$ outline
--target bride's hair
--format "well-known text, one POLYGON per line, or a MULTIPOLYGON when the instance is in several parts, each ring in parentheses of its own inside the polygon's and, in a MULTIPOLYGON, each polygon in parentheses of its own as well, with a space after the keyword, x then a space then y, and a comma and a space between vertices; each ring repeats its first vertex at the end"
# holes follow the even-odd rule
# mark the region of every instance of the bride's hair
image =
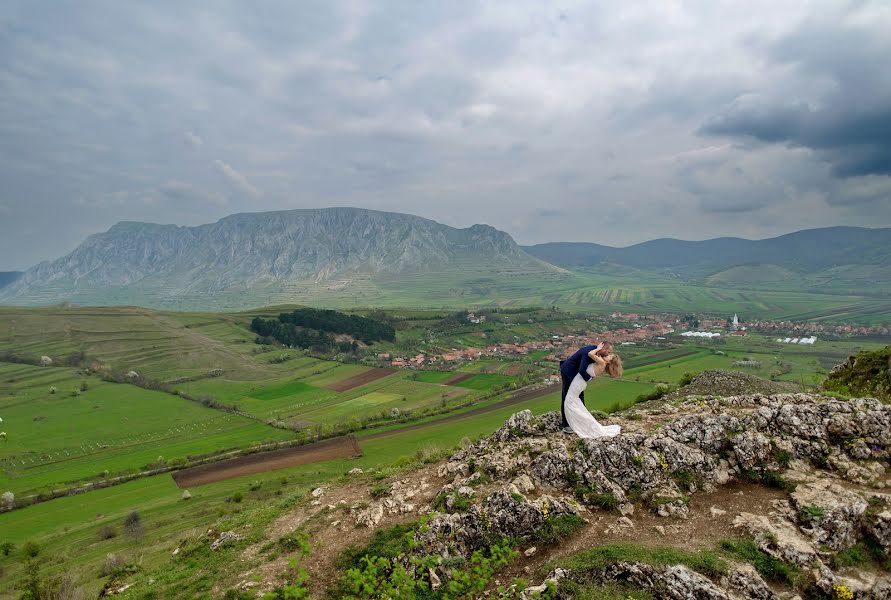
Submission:
POLYGON ((619 355, 614 353, 612 356, 612 360, 606 363, 605 370, 608 375, 612 378, 617 378, 622 376, 623 372, 623 368, 622 361, 619 355))

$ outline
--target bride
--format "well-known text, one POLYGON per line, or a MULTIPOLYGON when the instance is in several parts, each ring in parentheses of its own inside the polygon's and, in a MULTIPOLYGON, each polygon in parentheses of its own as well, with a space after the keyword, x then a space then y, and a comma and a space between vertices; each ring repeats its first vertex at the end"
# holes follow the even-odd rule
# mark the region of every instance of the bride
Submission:
MULTIPOLYGON (((581 397, 589 382, 578 372, 572 380, 566 394, 564 407, 566 420, 573 431, 582 438, 614 437, 620 433, 620 425, 601 425, 586 408, 582 401, 581 397)), ((592 379, 607 373, 612 378, 620 377, 623 371, 621 358, 616 354, 611 353, 602 356, 593 351, 589 355, 592 362, 587 366, 586 373, 592 379)))

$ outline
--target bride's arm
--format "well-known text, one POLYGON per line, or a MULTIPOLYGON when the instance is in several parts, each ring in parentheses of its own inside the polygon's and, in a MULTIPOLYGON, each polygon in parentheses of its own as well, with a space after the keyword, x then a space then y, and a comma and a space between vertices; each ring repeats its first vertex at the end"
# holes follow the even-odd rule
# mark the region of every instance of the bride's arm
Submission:
POLYGON ((604 343, 602 342, 595 347, 594 349, 583 355, 581 359, 578 373, 580 374, 585 381, 589 380, 591 376, 588 372, 588 369, 591 364, 596 362, 596 359, 600 358, 597 353, 604 347, 604 343))

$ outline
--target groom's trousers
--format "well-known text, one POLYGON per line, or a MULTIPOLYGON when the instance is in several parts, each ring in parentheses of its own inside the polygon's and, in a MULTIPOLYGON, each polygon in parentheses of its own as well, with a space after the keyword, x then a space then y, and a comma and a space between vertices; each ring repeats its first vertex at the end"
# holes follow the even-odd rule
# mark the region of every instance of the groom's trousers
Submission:
MULTIPOLYGON (((572 378, 568 378, 563 372, 562 367, 564 361, 560 361, 561 370, 560 370, 562 386, 561 401, 561 426, 565 428, 569 426, 565 416, 564 406, 567 393, 572 382, 572 378)), ((584 406, 584 391, 579 396, 584 406)))

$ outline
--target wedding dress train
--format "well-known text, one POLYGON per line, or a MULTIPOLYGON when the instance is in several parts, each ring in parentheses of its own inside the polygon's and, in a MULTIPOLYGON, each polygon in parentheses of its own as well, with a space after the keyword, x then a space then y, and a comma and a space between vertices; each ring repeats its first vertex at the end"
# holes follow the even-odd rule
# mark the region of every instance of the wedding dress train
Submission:
MULTIPOLYGON (((587 409, 580 399, 580 394, 586 390, 587 383, 580 374, 576 374, 571 383, 565 398, 564 409, 567 422, 575 433, 583 438, 613 437, 619 434, 621 429, 619 425, 601 425, 587 409)), ((588 366, 588 374, 594 377, 594 364, 588 366)))

